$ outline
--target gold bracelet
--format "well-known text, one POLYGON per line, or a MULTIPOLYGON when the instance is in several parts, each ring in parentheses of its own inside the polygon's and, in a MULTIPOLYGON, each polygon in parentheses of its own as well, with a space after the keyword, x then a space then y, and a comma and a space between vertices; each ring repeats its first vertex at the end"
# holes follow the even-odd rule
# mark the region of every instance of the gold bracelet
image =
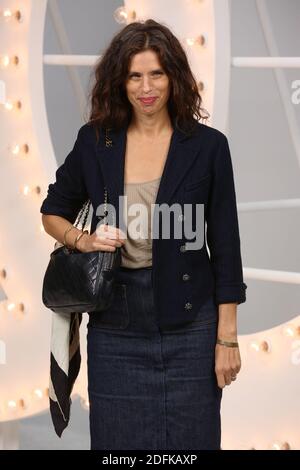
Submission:
POLYGON ((85 230, 77 236, 74 243, 74 250, 76 247, 76 245, 78 241, 85 233, 89 233, 88 230, 85 230))
POLYGON ((64 239, 63 237, 64 243, 64 245, 68 247, 66 240, 66 235, 72 228, 76 228, 72 225, 71 225, 65 230, 64 235, 64 239))
POLYGON ((218 338, 217 341, 218 344, 223 345, 227 347, 239 347, 239 346, 238 342, 231 342, 222 340, 218 338))

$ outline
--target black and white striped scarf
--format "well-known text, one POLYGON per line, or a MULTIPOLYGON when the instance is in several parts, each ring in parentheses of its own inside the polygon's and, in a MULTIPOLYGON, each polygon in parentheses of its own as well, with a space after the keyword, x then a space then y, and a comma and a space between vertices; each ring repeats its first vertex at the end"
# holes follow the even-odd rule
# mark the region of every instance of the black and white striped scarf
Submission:
MULTIPOLYGON (((71 406, 72 402, 71 397, 72 390, 76 379, 79 373, 81 363, 80 342, 80 337, 79 330, 82 319, 82 313, 76 313, 68 314, 52 313, 52 321, 50 345, 50 367, 49 390, 50 412, 56 434, 61 437, 62 433, 69 423, 71 406)), ((55 248, 62 245, 57 241, 55 248)))

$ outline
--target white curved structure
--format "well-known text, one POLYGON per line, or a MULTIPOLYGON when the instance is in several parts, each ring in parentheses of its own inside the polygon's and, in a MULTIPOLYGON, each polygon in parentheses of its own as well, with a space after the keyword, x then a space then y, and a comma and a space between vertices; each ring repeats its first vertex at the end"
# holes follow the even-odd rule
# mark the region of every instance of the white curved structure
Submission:
MULTIPOLYGON (((49 182, 53 180, 57 165, 50 136, 44 97, 43 64, 92 66, 97 56, 61 56, 43 55, 43 38, 47 0, 23 0, 20 21, 13 18, 2 24, 1 39, 2 53, 19 56, 19 64, 7 67, 0 72, 3 105, 0 110, 2 169, 0 175, 2 192, 5 197, 0 198, 1 222, 0 239, 1 243, 0 270, 6 270, 0 281, 8 299, 1 303, 0 328, 0 421, 7 422, 33 415, 48 408, 48 398, 45 391, 48 386, 51 313, 43 306, 41 297, 43 276, 55 241, 42 231, 39 208, 45 196, 49 182), (16 144, 29 145, 29 153, 16 152, 16 144), (7 109, 17 102, 21 102, 21 108, 7 109), (17 308, 22 303, 25 310, 17 308), (40 194, 34 188, 41 188, 40 194)), ((295 327, 300 324, 300 317, 296 311, 293 324, 283 331, 281 326, 258 334, 240 337, 243 368, 238 381, 223 393, 223 436, 222 445, 223 449, 270 448, 275 444, 280 448, 286 440, 292 448, 300 447, 298 430, 299 412, 298 404, 300 380, 295 368, 300 364, 300 345, 295 327), (264 340, 272 348, 268 351, 259 348, 264 340)), ((138 19, 151 17, 166 23, 182 41, 187 52, 197 81, 204 83, 203 106, 212 114, 209 124, 226 132, 231 66, 299 66, 299 58, 264 61, 260 58, 231 58, 229 9, 227 0, 163 0, 126 0, 126 10, 135 10, 138 19), (199 35, 204 35, 205 42, 203 46, 196 43, 190 46, 199 35)), ((87 395, 86 382, 85 331, 82 325, 82 367, 75 391, 85 400, 87 395)), ((2 424, 0 434, 9 436, 6 446, 14 447, 14 433, 2 424)), ((290 273, 290 278, 277 272, 280 282, 299 282, 299 273, 290 273)), ((275 273, 263 274, 249 268, 249 277, 260 279, 275 273)), ((0 0, 0 9, 14 7, 16 2, 0 0)))

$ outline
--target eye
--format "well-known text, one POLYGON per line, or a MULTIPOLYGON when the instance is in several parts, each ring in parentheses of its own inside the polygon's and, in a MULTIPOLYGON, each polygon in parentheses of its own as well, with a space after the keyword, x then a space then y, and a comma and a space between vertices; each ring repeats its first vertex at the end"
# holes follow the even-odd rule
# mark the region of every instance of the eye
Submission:
MULTIPOLYGON (((129 73, 129 78, 140 78, 140 74, 136 73, 131 73, 130 75, 129 73)), ((155 71, 151 74, 154 75, 160 76, 158 75, 163 75, 163 72, 161 71, 155 71)))
POLYGON ((129 78, 139 77, 139 74, 135 73, 133 73, 129 75, 129 78))

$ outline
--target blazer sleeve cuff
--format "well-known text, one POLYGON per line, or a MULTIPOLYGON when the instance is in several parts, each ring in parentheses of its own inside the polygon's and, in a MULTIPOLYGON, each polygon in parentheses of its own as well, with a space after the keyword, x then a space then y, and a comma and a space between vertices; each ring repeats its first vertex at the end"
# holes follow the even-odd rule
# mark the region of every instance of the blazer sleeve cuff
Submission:
POLYGON ((40 213, 47 215, 55 215, 64 218, 73 224, 75 221, 77 217, 78 213, 78 211, 69 210, 65 208, 63 209, 62 207, 56 206, 52 203, 50 203, 48 199, 45 199, 40 208, 40 213))
POLYGON ((215 291, 215 298, 216 304, 229 303, 236 303, 240 304, 246 302, 246 290, 248 286, 243 282, 242 283, 238 283, 222 285, 217 285, 215 291))

